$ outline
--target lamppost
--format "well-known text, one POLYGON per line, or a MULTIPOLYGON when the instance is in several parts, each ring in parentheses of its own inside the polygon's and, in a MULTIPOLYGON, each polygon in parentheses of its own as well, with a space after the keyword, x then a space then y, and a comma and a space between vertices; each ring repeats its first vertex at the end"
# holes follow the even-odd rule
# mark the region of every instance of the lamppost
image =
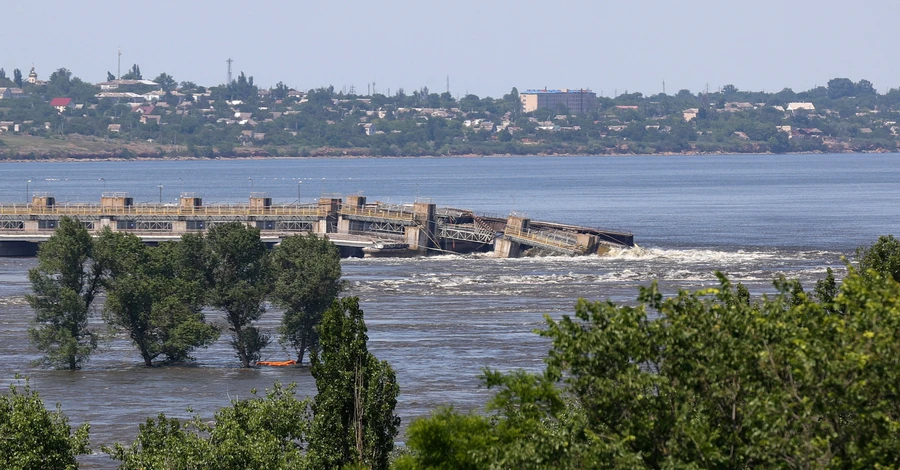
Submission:
POLYGON ((162 191, 164 186, 161 184, 158 185, 159 193, 159 204, 162 205, 162 191))
POLYGON ((25 201, 27 205, 29 202, 28 203, 30 192, 30 184, 32 181, 32 179, 27 179, 26 182, 26 197, 25 201))
POLYGON ((178 178, 181 183, 181 193, 182 195, 184 191, 183 184, 183 179, 180 177, 178 178))
POLYGON ((301 187, 302 181, 298 178, 297 185, 298 203, 297 202, 299 208, 300 205, 301 189, 301 187))
POLYGON ((251 193, 252 193, 254 189, 252 177, 248 177, 249 183, 250 181, 251 189, 251 193))
POLYGON ((99 180, 100 181, 102 182, 103 187, 103 191, 104 193, 106 188, 105 184, 105 180, 104 177, 100 177, 99 180))

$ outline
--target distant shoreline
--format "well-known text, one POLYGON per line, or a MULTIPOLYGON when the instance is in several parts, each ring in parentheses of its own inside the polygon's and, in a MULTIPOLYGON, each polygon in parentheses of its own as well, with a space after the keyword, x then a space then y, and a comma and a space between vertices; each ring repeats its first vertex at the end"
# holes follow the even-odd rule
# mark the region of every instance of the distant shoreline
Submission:
POLYGON ((94 163, 98 162, 161 161, 219 161, 242 160, 282 160, 333 159, 422 159, 445 158, 496 158, 529 157, 637 157, 702 156, 770 155, 780 155, 851 154, 885 154, 898 153, 883 149, 869 151, 831 151, 827 152, 819 151, 775 153, 769 152, 756 152, 738 153, 721 151, 713 152, 673 152, 641 154, 625 153, 586 154, 582 153, 536 154, 490 154, 486 155, 476 154, 441 155, 401 156, 352 155, 281 156, 244 156, 246 155, 227 157, 220 156, 214 157, 173 156, 137 156, 129 158, 115 157, 91 156, 81 157, 77 156, 40 158, 13 158, 0 156, 0 164, 7 163, 60 163, 77 162, 94 163))

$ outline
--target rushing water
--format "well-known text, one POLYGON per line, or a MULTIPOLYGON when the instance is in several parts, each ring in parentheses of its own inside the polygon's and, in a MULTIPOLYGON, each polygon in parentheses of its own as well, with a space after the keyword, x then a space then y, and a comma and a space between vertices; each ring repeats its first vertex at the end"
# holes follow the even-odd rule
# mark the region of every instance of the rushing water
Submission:
MULTIPOLYGON (((578 297, 633 302, 639 287, 658 279, 664 292, 710 285, 719 269, 757 294, 771 291, 771 280, 780 273, 811 285, 830 266, 843 275, 843 257, 883 234, 900 233, 900 155, 719 156, 715 157, 531 157, 402 159, 342 159, 0 164, 0 202, 24 202, 26 190, 53 192, 59 201, 97 202, 102 191, 129 191, 137 202, 174 202, 179 191, 195 191, 206 203, 243 201, 250 191, 267 191, 279 203, 307 202, 325 193, 364 193, 371 200, 402 202, 431 197, 439 206, 455 206, 488 213, 526 212, 532 218, 633 231, 639 248, 614 251, 607 256, 498 259, 487 256, 442 256, 414 259, 350 259, 342 263, 349 294, 360 296, 369 329, 371 351, 395 367, 402 388, 398 410, 405 424, 443 404, 478 410, 490 394, 478 385, 481 368, 540 370, 549 344, 532 331, 542 327, 544 314, 556 319, 570 312, 578 297)), ((234 398, 246 398, 252 388, 264 389, 276 381, 297 382, 301 394, 315 394, 314 384, 307 369, 283 368, 240 370, 225 340, 196 353, 196 362, 188 367, 141 368, 139 357, 124 337, 111 334, 84 369, 76 372, 39 370, 28 365, 40 355, 28 342, 26 330, 32 314, 23 297, 28 291, 26 273, 36 260, 0 257, 0 383, 8 384, 16 373, 27 374, 48 405, 58 401, 73 423, 91 422, 93 444, 132 440, 141 421, 160 412, 184 418, 187 406, 206 417, 234 398)), ((273 309, 263 317, 262 328, 272 332, 280 315, 273 309)), ((276 343, 263 353, 265 358, 282 359, 288 355, 276 343)), ((89 466, 114 465, 99 455, 84 459, 89 466)), ((223 319, 213 311, 209 318, 222 324, 223 319)))

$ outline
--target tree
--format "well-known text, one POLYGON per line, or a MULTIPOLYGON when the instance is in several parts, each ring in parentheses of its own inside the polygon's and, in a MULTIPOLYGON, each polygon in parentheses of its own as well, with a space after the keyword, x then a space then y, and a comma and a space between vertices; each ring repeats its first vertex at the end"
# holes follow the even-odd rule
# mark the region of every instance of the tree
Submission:
POLYGON ((17 87, 22 87, 23 85, 23 80, 22 73, 20 69, 16 68, 13 73, 13 80, 17 87))
POLYGON ((798 281, 776 280, 776 294, 751 303, 745 288, 735 287, 721 274, 719 286, 664 299, 655 286, 642 289, 636 306, 618 306, 610 302, 577 302, 575 317, 551 321, 541 334, 553 341, 544 374, 485 372, 484 383, 499 389, 488 408, 494 414, 484 421, 445 410, 409 428, 410 455, 399 468, 451 468, 445 461, 469 463, 471 468, 751 468, 866 468, 891 467, 900 457, 900 444, 895 437, 900 415, 894 396, 900 373, 894 362, 900 353, 900 283, 885 276, 863 276, 851 267, 836 296, 829 279, 817 286, 817 298, 805 294, 798 281))
POLYGON ((832 99, 837 99, 854 96, 856 92, 856 87, 850 79, 846 78, 834 78, 828 81, 827 86, 828 97, 832 99))
POLYGON ((38 266, 28 271, 33 293, 25 297, 36 314, 34 326, 28 330, 32 343, 46 355, 40 360, 44 366, 74 370, 80 368, 97 346, 97 339, 88 326, 91 307, 101 287, 102 266, 92 261, 93 242, 89 233, 79 221, 63 216, 55 233, 38 249, 38 266))
POLYGON ((265 245, 260 239, 260 230, 238 222, 234 222, 215 226, 208 231, 206 242, 211 280, 210 299, 211 305, 224 311, 232 336, 231 343, 243 367, 249 367, 251 363, 259 360, 260 352, 269 342, 269 336, 260 332, 253 322, 257 321, 264 312, 263 302, 267 294, 270 274, 268 253, 265 245))
POLYGON ((900 283, 900 241, 891 235, 886 236, 882 236, 871 246, 857 248, 856 255, 860 271, 862 275, 867 276, 873 273, 895 280, 900 283))
POLYGON ((102 449, 114 459, 122 462, 121 470, 191 468, 234 470, 255 469, 287 469, 306 468, 306 459, 302 447, 308 435, 310 423, 309 400, 297 400, 293 386, 283 387, 277 382, 272 390, 268 390, 265 397, 257 398, 252 390, 253 398, 233 401, 231 405, 217 411, 212 426, 197 416, 183 423, 160 414, 156 420, 150 419, 140 426, 140 432, 130 448, 117 443, 113 447, 102 449))
POLYGON ((309 454, 312 465, 318 468, 339 468, 346 465, 363 465, 376 470, 386 469, 400 421, 399 417, 393 414, 399 389, 394 371, 386 361, 380 361, 366 349, 367 332, 358 298, 352 297, 335 301, 325 313, 320 326, 321 348, 311 352, 312 372, 318 392, 312 405, 313 421, 309 446, 309 454))
POLYGON ((722 89, 722 93, 726 96, 730 96, 735 94, 739 91, 738 90, 733 84, 727 84, 729 85, 725 85, 722 89))
POLYGON ((108 71, 106 80, 109 82, 116 80, 116 78, 112 73, 108 71))
POLYGON ((197 235, 186 235, 180 243, 165 243, 155 248, 147 247, 136 235, 116 233, 104 229, 97 242, 96 257, 105 268, 104 283, 107 296, 104 308, 106 321, 111 325, 125 330, 140 353, 145 365, 149 367, 158 356, 164 355, 167 362, 177 362, 190 359, 190 353, 194 348, 210 346, 218 337, 218 330, 205 322, 202 310, 206 286, 204 273, 194 265, 202 247, 202 241, 197 235))
POLYGON ((142 80, 142 76, 141 73, 140 68, 137 64, 133 64, 132 68, 124 75, 121 76, 121 79, 126 80, 142 80))
POLYGON ((169 92, 175 90, 177 87, 178 83, 172 76, 165 73, 160 73, 153 81, 159 85, 165 91, 169 92))
POLYGON ((337 247, 326 238, 310 234, 306 236, 294 236, 284 239, 273 252, 273 279, 272 299, 274 304, 284 309, 284 314, 280 331, 283 342, 289 344, 298 354, 298 363, 302 363, 306 352, 318 348, 319 336, 316 328, 320 322, 324 313, 337 297, 343 287, 341 280, 340 252, 337 247))
POLYGON ((89 424, 85 423, 73 433, 68 423, 68 419, 57 404, 55 412, 48 411, 38 393, 31 389, 26 378, 24 385, 10 384, 8 394, 0 394, 0 458, 5 468, 26 469, 77 469, 76 456, 89 453, 89 424))

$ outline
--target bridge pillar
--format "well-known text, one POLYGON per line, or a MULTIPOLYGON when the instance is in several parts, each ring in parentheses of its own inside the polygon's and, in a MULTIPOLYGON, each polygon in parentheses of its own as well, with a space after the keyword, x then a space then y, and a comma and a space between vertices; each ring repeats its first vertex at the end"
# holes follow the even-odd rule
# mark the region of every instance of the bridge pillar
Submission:
POLYGON ((23 228, 26 233, 33 233, 39 231, 39 225, 38 220, 23 220, 23 228))
POLYGON ((314 225, 314 232, 318 235, 322 235, 335 232, 337 228, 338 216, 342 200, 339 198, 328 198, 324 197, 319 199, 318 203, 320 219, 314 225))
MULTIPOLYGON (((521 244, 505 237, 501 237, 495 240, 495 255, 502 258, 516 258, 520 256, 522 251, 521 244)), ((530 219, 518 215, 512 214, 508 216, 504 232, 505 234, 516 235, 524 235, 527 231, 530 225, 530 219)))
POLYGON ((404 233, 406 242, 409 246, 410 250, 417 251, 424 253, 430 249, 436 247, 436 216, 435 218, 436 206, 432 203, 422 203, 416 202, 413 209, 416 226, 406 226, 404 233))
POLYGON ((496 257, 503 258, 518 258, 522 252, 520 243, 501 237, 495 240, 494 251, 496 257))
MULTIPOLYGON (((349 219, 345 219, 343 216, 339 215, 337 228, 339 233, 348 234, 356 230, 362 230, 360 222, 355 223, 349 219)), ((347 197, 347 201, 342 206, 352 207, 358 209, 363 209, 366 204, 366 197, 359 195, 352 195, 347 197)))
POLYGON ((577 235, 576 239, 576 243, 578 247, 583 253, 587 254, 594 253, 598 250, 599 240, 596 235, 583 233, 577 235))

